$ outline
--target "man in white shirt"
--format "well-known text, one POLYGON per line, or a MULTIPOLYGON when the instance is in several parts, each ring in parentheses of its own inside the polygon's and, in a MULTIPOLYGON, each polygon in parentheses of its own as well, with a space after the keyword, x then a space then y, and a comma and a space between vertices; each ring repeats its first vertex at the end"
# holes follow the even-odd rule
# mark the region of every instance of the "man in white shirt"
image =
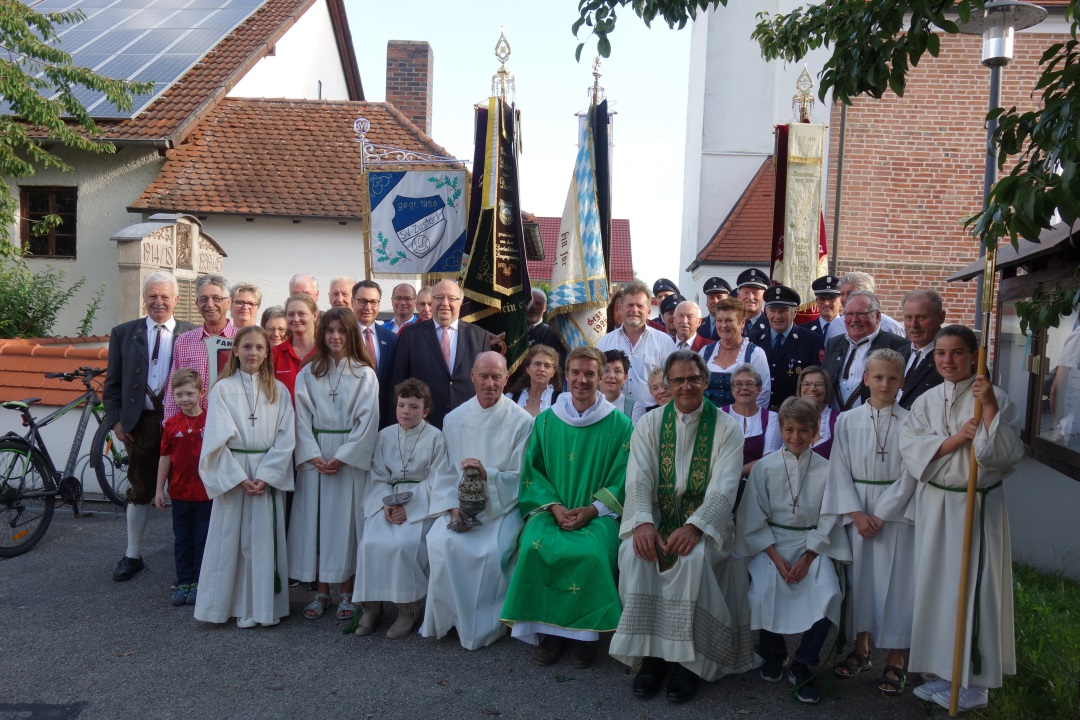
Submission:
POLYGON ((622 350, 630 360, 630 368, 624 394, 636 402, 652 405, 648 382, 649 375, 654 368, 661 367, 669 354, 674 351, 674 343, 668 334, 647 325, 649 309, 651 305, 649 287, 642 282, 636 280, 625 286, 621 307, 623 325, 602 337, 596 344, 601 353, 610 350, 622 350))
POLYGON ((869 390, 863 382, 863 377, 866 359, 870 352, 879 348, 891 348, 907 358, 911 344, 903 337, 883 330, 880 326, 880 303, 872 293, 865 291, 855 291, 848 298, 844 319, 847 330, 846 334, 834 337, 826 343, 824 364, 834 387, 834 409, 849 410, 859 406, 869 395, 869 390))
MULTIPOLYGON (((853 271, 841 278, 839 282, 840 298, 841 307, 846 310, 846 303, 851 294, 858 291, 868 292, 872 294, 876 292, 876 285, 873 276, 865 272, 853 271)), ((880 313, 880 324, 882 330, 900 336, 904 335, 903 325, 884 313, 880 313)), ((844 334, 846 327, 845 323, 830 322, 826 335, 826 342, 835 336, 844 334)))
POLYGON ((910 408, 915 399, 930 389, 942 383, 943 379, 937 371, 933 356, 936 336, 945 322, 945 312, 941 295, 933 290, 914 290, 905 295, 902 302, 903 317, 906 334, 911 343, 910 354, 906 368, 904 384, 898 402, 905 410, 910 408))

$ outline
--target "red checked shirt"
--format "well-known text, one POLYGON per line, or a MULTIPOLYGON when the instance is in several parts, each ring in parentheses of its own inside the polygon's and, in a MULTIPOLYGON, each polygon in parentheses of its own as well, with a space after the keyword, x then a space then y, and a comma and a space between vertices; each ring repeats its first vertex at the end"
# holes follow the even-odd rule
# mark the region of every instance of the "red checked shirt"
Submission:
POLYGON ((289 339, 271 349, 274 372, 274 377, 288 388, 291 401, 293 397, 296 378, 303 364, 314 355, 314 346, 305 358, 300 359, 289 339))
MULTIPOLYGON (((208 378, 208 362, 206 338, 211 337, 204 326, 184 333, 176 337, 173 346, 170 375, 164 390, 163 418, 169 419, 180 412, 171 393, 171 381, 173 373, 182 368, 189 368, 198 372, 202 379, 203 394, 200 400, 200 405, 203 411, 207 410, 208 378)), ((228 338, 234 338, 238 329, 228 320, 225 326, 217 336, 228 338)), ((228 353, 219 352, 218 365, 219 375, 228 359, 228 353)))
POLYGON ((203 439, 203 432, 206 421, 206 412, 202 412, 196 417, 188 417, 181 412, 165 421, 163 425, 160 450, 161 456, 170 456, 171 466, 168 488, 169 497, 174 500, 193 502, 210 500, 198 473, 198 468, 203 439))

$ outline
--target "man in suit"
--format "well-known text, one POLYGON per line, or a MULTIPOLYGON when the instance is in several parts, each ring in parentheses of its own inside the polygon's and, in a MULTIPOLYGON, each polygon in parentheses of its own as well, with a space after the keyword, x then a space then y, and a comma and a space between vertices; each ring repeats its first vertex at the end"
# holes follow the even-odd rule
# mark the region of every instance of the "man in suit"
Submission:
POLYGON ((103 401, 107 422, 112 428, 114 436, 125 444, 129 460, 128 479, 130 485, 126 504, 127 547, 113 574, 114 581, 127 581, 146 568, 142 556, 142 542, 155 493, 163 417, 163 396, 170 391, 167 384, 175 336, 195 328, 192 324, 175 320, 172 314, 180 292, 173 274, 155 271, 144 278, 142 292, 146 316, 114 327, 110 333, 107 375, 103 385, 103 401))
POLYGON ((692 301, 683 301, 676 306, 673 318, 673 323, 675 330, 675 340, 676 350, 688 349, 697 352, 704 347, 713 343, 700 335, 698 329, 702 322, 700 307, 692 301))
MULTIPOLYGON (((840 300, 839 277, 831 275, 825 275, 813 281, 811 288, 815 296, 819 313, 818 319, 800 326, 804 329, 818 333, 825 339, 829 328, 833 322, 838 320, 841 307, 840 300)), ((839 325, 844 324, 841 319, 839 325)))
POLYGON ((488 333, 480 327, 458 319, 463 299, 461 287, 453 280, 443 280, 432 289, 433 316, 431 321, 418 322, 403 328, 399 336, 393 369, 393 386, 412 376, 429 385, 432 397, 432 409, 426 420, 440 430, 446 414, 474 396, 471 372, 476 356, 490 349, 488 333))
POLYGON ((738 275, 736 290, 739 301, 743 303, 745 320, 743 336, 747 337, 768 329, 768 323, 763 312, 763 299, 765 290, 770 286, 769 277, 762 271, 756 268, 750 268, 738 275))
POLYGON ((381 287, 375 282, 367 279, 353 284, 351 291, 351 307, 357 318, 360 332, 360 339, 375 365, 379 383, 379 396, 380 428, 385 428, 396 423, 394 395, 393 371, 398 335, 375 322, 381 302, 381 287))
POLYGON ((945 313, 942 299, 939 293, 933 290, 915 290, 906 294, 902 301, 902 312, 906 335, 911 344, 903 389, 898 403, 906 409, 910 409, 915 399, 930 389, 944 382, 937 370, 934 355, 935 338, 945 321, 945 313))
POLYGON ((794 397, 803 368, 821 363, 824 340, 819 334, 794 327, 794 319, 801 301, 799 294, 792 289, 781 285, 775 285, 766 290, 763 297, 769 328, 749 335, 750 341, 763 349, 770 366, 771 392, 770 407, 775 410, 789 397, 794 397))
POLYGON ((715 329, 713 314, 717 303, 721 300, 731 295, 731 288, 727 281, 715 275, 709 278, 703 286, 703 292, 706 297, 706 307, 707 313, 698 330, 698 334, 708 340, 714 341, 719 339, 715 329))
POLYGON ((853 292, 848 296, 845 308, 844 321, 847 329, 845 334, 838 335, 826 341, 824 365, 833 384, 835 409, 849 410, 859 406, 870 394, 862 379, 868 353, 880 348, 891 348, 907 358, 910 351, 910 343, 902 337, 880 329, 880 303, 873 293, 861 290, 853 292))

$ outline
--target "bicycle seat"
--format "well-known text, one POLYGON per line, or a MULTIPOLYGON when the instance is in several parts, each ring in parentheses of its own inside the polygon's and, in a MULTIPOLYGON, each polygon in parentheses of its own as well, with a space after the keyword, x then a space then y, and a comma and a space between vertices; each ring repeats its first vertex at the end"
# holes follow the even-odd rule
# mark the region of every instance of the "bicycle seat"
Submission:
POLYGON ((13 410, 23 410, 40 401, 40 398, 28 398, 21 401, 6 401, 1 404, 3 408, 13 410))

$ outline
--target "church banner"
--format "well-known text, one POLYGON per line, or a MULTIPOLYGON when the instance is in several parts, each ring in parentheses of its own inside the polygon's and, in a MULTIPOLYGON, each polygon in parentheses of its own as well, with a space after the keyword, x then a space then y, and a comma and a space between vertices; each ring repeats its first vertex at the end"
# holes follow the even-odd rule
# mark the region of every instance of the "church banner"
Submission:
POLYGON ((459 169, 438 169, 368 173, 368 186, 370 205, 370 239, 372 271, 376 277, 397 278, 426 273, 443 278, 456 278, 460 271, 466 236, 467 213, 465 203, 466 172, 459 169))
POLYGON ((598 118, 607 126, 606 101, 590 113, 590 121, 579 123, 579 146, 573 174, 564 207, 555 253, 548 307, 549 321, 568 349, 584 345, 594 345, 606 332, 606 307, 609 299, 600 208, 598 201, 600 190, 595 170, 595 149, 594 120, 598 118))
POLYGON ((796 290, 802 298, 801 310, 806 310, 816 304, 811 284, 817 278, 827 273, 827 257, 821 199, 825 132, 826 126, 820 124, 792 123, 776 127, 776 201, 773 236, 772 281, 796 290))

